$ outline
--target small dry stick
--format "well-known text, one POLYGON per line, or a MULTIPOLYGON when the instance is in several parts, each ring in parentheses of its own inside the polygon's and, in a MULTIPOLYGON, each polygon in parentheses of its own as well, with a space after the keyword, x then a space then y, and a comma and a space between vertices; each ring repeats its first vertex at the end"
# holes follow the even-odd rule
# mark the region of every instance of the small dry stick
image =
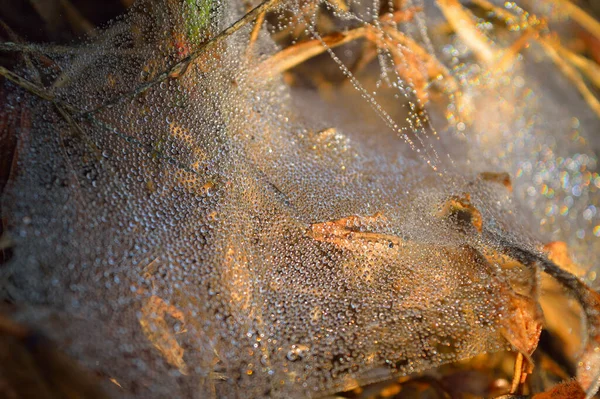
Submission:
POLYGON ((31 93, 41 98, 51 102, 55 102, 55 97, 44 89, 22 77, 16 74, 2 66, 0 66, 0 75, 19 86, 25 89, 31 93))
POLYGON ((366 36, 367 31, 367 27, 359 27, 343 33, 337 33, 325 36, 321 40, 317 39, 308 40, 289 47, 279 52, 264 62, 258 70, 273 75, 277 75, 298 65, 316 56, 325 52, 329 49, 334 48, 366 36))
POLYGON ((516 394, 520 393, 528 375, 526 365, 528 361, 522 353, 518 352, 515 360, 514 373, 511 386, 510 394, 516 394))

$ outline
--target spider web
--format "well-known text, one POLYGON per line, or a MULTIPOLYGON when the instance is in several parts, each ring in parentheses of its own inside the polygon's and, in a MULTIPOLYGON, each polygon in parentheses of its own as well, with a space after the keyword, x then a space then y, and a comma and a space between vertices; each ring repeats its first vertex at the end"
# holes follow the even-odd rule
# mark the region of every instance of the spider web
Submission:
MULTIPOLYGON (((597 124, 578 97, 558 78, 557 88, 548 85, 546 76, 558 77, 553 67, 520 60, 505 80, 479 73, 471 53, 455 39, 432 33, 443 18, 433 2, 404 2, 403 9, 418 8, 414 18, 400 25, 403 32, 445 62, 452 74, 463 81, 466 95, 479 109, 468 129, 455 120, 458 104, 424 106, 411 83, 398 72, 411 64, 398 65, 389 46, 378 49, 376 68, 356 75, 349 65, 361 47, 352 42, 313 61, 325 71, 342 72, 349 84, 339 86, 327 100, 310 89, 291 88, 279 74, 265 77, 260 68, 282 48, 271 36, 304 24, 301 34, 327 47, 321 19, 326 13, 334 31, 369 25, 385 39, 385 22, 378 21, 383 3, 352 1, 347 11, 331 4, 284 3, 273 8, 249 54, 250 23, 218 42, 213 39, 245 14, 244 4, 140 1, 128 15, 106 27, 97 38, 63 55, 41 48, 53 64, 39 69, 55 98, 54 104, 15 88, 10 105, 24 108, 30 124, 19 129, 18 171, 4 197, 11 240, 15 242, 15 259, 2 273, 3 296, 20 305, 16 318, 42 327, 73 356, 102 375, 117 379, 123 390, 111 388, 116 396, 159 397, 205 397, 318 396, 397 375, 406 375, 479 354, 509 348, 500 331, 511 275, 481 259, 490 243, 474 231, 458 229, 438 215, 447 199, 467 192, 486 223, 533 248, 541 240, 567 240, 584 266, 597 261, 596 215, 598 178, 595 155, 571 137, 574 128, 581 138, 597 124), (477 179, 478 172, 504 172, 513 176, 514 196, 500 184, 477 179), (573 217, 560 218, 563 205, 573 217)), ((387 13, 399 10, 390 2, 387 13)), ((23 73, 33 80, 34 70, 23 73)))

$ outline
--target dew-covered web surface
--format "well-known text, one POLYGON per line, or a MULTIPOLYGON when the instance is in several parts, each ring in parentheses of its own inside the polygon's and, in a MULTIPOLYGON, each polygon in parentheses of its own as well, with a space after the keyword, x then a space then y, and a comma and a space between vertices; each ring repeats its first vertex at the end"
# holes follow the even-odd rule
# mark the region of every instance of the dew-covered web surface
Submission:
MULTIPOLYGON (((481 255, 493 246, 474 228, 440 216, 449 198, 467 198, 481 213, 484 225, 532 248, 539 242, 564 240, 573 248, 573 256, 593 273, 598 256, 598 178, 595 155, 583 138, 599 126, 592 112, 549 62, 520 60, 504 77, 483 74, 459 39, 434 35, 443 15, 433 2, 405 2, 420 10, 400 30, 440 59, 465 88, 464 98, 476 106, 468 124, 456 120, 460 104, 453 98, 443 107, 432 105, 429 117, 422 109, 410 83, 400 74, 392 51, 379 50, 377 66, 360 75, 349 74, 345 83, 324 98, 311 89, 290 89, 279 74, 268 73, 269 58, 281 49, 272 36, 306 24, 300 33, 325 44, 328 33, 368 25, 384 36, 383 22, 373 19, 380 2, 352 2, 347 13, 323 2, 320 15, 329 12, 330 32, 322 32, 314 6, 284 3, 269 17, 250 51, 251 22, 166 77, 162 73, 244 15, 245 4, 219 4, 193 6, 141 2, 125 17, 105 28, 98 38, 66 55, 46 51, 55 64, 44 71, 60 106, 15 89, 11 106, 25 107, 30 124, 19 131, 18 170, 4 198, 10 235, 16 249, 14 261, 2 272, 3 295, 22 306, 17 318, 42 327, 78 360, 107 377, 116 378, 124 391, 138 397, 204 397, 317 396, 399 374, 404 375, 509 346, 502 334, 503 319, 510 318, 511 277, 481 255), (478 178, 480 172, 509 172, 515 192, 496 181, 478 178)), ((334 71, 347 73, 360 45, 351 43, 315 61, 334 71)))

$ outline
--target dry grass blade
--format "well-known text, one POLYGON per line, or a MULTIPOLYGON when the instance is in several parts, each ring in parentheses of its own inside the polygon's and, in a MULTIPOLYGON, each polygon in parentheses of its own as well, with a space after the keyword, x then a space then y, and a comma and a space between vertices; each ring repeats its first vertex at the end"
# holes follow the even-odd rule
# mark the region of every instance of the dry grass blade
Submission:
POLYGON ((497 51, 493 49, 493 42, 484 34, 479 30, 473 22, 473 18, 465 8, 456 0, 438 0, 437 4, 442 11, 445 17, 453 29, 461 38, 473 51, 479 60, 489 65, 494 63, 498 57, 497 51))
POLYGON ((596 87, 600 88, 600 66, 593 61, 585 57, 575 53, 562 45, 557 41, 552 41, 549 38, 548 44, 553 46, 560 55, 578 68, 596 87))
POLYGON ((84 34, 88 35, 92 37, 96 36, 96 32, 93 24, 85 18, 73 4, 68 0, 60 0, 60 3, 66 15, 68 21, 76 32, 80 34, 84 34))
POLYGON ((573 20, 574 20, 596 37, 600 39, 600 23, 595 19, 571 1, 569 0, 559 0, 558 3, 561 4, 564 9, 573 20))
POLYGON ((256 19, 255 23, 250 36, 248 46, 246 51, 246 55, 251 53, 255 43, 258 38, 259 33, 262 27, 263 23, 265 19, 266 12, 261 12, 256 19))
POLYGON ((498 17, 505 21, 506 23, 511 24, 515 23, 519 18, 512 13, 506 9, 498 7, 487 0, 472 0, 473 3, 477 5, 483 9, 494 13, 498 17))
MULTIPOLYGON (((384 39, 388 49, 394 53, 400 58, 409 59, 416 56, 420 64, 423 64, 427 72, 427 81, 424 87, 416 88, 418 97, 426 104, 426 92, 429 82, 441 79, 446 87, 448 93, 455 96, 459 103, 459 109, 464 110, 468 108, 461 102, 462 97, 459 84, 446 67, 431 54, 412 39, 397 30, 387 27, 384 30, 388 38, 384 39)), ((414 75, 414 70, 410 69, 401 75, 410 82, 412 80, 411 75, 414 75)), ((462 114, 463 118, 467 114, 463 112, 462 114)))
MULTIPOLYGON (((511 46, 503 51, 499 49, 494 49, 495 43, 477 28, 473 17, 468 10, 463 7, 457 0, 441 0, 439 4, 452 28, 474 53, 477 58, 486 65, 491 67, 493 72, 502 72, 512 65, 517 55, 527 45, 530 40, 535 39, 539 36, 539 27, 534 28, 526 21, 520 21, 520 30, 525 32, 511 46)), ((483 9, 492 12, 501 19, 509 26, 515 25, 520 18, 508 11, 498 7, 486 0, 474 0, 474 3, 483 9)))
POLYGON ((52 55, 71 55, 77 51, 77 47, 72 46, 54 45, 43 45, 27 43, 11 42, 2 42, 0 45, 0 52, 15 52, 32 53, 52 55))
MULTIPOLYGON (((440 0, 442 9, 456 32, 473 50, 478 58, 487 62, 491 60, 496 62, 496 68, 500 71, 509 66, 511 62, 529 40, 535 40, 540 43, 546 53, 559 69, 575 86, 593 111, 600 117, 600 102, 586 84, 582 76, 573 65, 581 69, 597 87, 600 83, 600 67, 592 61, 573 53, 562 46, 548 34, 540 34, 540 27, 533 27, 527 24, 522 28, 526 31, 517 42, 506 51, 500 59, 491 57, 491 53, 486 50, 487 46, 483 34, 476 29, 472 20, 467 20, 468 16, 457 0, 440 0), (458 23, 468 21, 464 24, 458 23)), ((488 11, 493 12, 509 25, 519 18, 508 11, 495 6, 486 0, 475 0, 476 4, 488 11)), ((594 35, 597 29, 600 34, 600 24, 572 3, 565 1, 564 5, 569 5, 573 11, 571 15, 575 20, 575 15, 588 22, 586 26, 594 35), (587 19, 591 19, 591 24, 587 19)))
POLYGON ((561 56, 553 44, 548 39, 540 38, 540 43, 545 50, 547 54, 567 78, 572 82, 582 95, 592 110, 600 117, 600 102, 586 84, 580 73, 561 56))
POLYGON ((539 37, 539 31, 531 29, 526 29, 519 39, 518 39, 508 48, 502 53, 501 57, 495 64, 493 70, 496 72, 501 72, 506 70, 512 65, 513 65, 519 53, 525 48, 526 48, 530 40, 537 40, 539 37))
POLYGON ((515 365, 515 370, 511 386, 510 393, 513 394, 518 393, 520 387, 522 383, 522 376, 524 367, 523 362, 524 364, 524 356, 520 353, 518 353, 516 358, 515 365))
MULTIPOLYGON (((28 53, 24 52, 22 56, 26 64, 28 69, 34 74, 34 80, 36 84, 41 84, 41 78, 39 72, 34 66, 32 61, 28 53)), ((3 21, 0 20, 0 25, 7 33, 10 39, 17 43, 22 42, 21 38, 3 21)))
MULTIPOLYGON (((377 36, 376 28, 369 24, 346 31, 324 36, 319 39, 314 39, 301 42, 288 47, 273 56, 264 62, 259 69, 273 75, 279 74, 288 70, 314 57, 324 53, 328 50, 342 45, 358 39, 365 38, 369 32, 377 36)), ((387 24, 405 22, 411 20, 421 8, 413 7, 405 10, 393 12, 395 13, 382 17, 380 21, 387 24)), ((395 28, 389 27, 390 30, 396 30, 395 28)))

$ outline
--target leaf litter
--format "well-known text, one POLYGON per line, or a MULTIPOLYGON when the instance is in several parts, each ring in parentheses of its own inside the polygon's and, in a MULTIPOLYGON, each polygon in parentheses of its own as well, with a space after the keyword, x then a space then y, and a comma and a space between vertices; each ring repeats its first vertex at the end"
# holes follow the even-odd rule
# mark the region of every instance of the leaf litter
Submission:
MULTIPOLYGON (((536 368, 536 350, 544 326, 568 343, 576 379, 539 395, 594 396, 600 380, 600 299, 592 287, 598 263, 598 177, 592 132, 598 127, 596 99, 585 78, 598 65, 559 44, 553 31, 567 23, 539 5, 530 12, 515 3, 476 1, 470 9, 458 1, 354 2, 292 2, 271 0, 256 5, 142 0, 84 45, 72 49, 22 46, 28 60, 21 71, 0 70, 11 90, 6 112, 27 111, 28 121, 11 120, 18 141, 13 174, 3 196, 4 242, 16 255, 0 272, 2 297, 14 304, 7 311, 13 320, 43 329, 59 346, 103 379, 105 388, 115 396, 154 397, 297 397, 326 395, 500 351, 517 351, 513 381, 506 393, 536 393, 528 377, 536 368), (330 94, 317 98, 300 82, 309 76, 322 94, 326 86, 330 94), (543 271, 564 288, 546 296, 543 271), (560 312, 568 312, 583 328, 561 326, 560 312), (575 300, 572 309, 564 306, 564 290, 575 300), (575 264, 588 273, 578 276, 567 270, 575 264)), ((0 329, 5 334, 27 342, 29 335, 7 320, 0 329)), ((566 6, 574 19, 593 34, 595 25, 572 5, 566 6)))

